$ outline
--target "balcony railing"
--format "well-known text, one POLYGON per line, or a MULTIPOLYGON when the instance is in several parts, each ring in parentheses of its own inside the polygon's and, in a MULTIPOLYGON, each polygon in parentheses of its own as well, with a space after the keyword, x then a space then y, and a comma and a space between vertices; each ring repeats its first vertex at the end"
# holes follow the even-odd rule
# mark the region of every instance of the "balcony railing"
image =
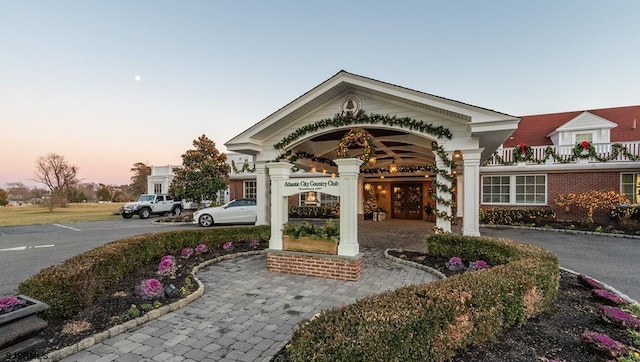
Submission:
POLYGON ((638 161, 640 158, 640 142, 623 142, 621 143, 595 143, 590 145, 593 149, 593 153, 589 152, 590 157, 580 156, 580 149, 576 149, 581 145, 549 146, 531 146, 532 153, 525 161, 517 160, 514 154, 514 148, 510 148, 498 149, 482 166, 498 166, 511 165, 523 162, 527 164, 557 164, 576 163, 582 160, 589 162, 625 162, 638 161))

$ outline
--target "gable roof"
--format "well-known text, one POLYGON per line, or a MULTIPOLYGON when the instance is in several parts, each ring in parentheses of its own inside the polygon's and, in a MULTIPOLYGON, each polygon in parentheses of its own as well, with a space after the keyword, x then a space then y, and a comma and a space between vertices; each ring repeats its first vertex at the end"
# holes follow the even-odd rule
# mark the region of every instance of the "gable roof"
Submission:
POLYGON ((293 122, 316 110, 340 96, 350 92, 365 92, 385 101, 401 104, 433 114, 443 119, 458 123, 461 129, 469 131, 480 139, 480 147, 485 149, 482 154, 487 157, 510 135, 517 126, 518 118, 507 114, 418 91, 354 74, 342 70, 336 74, 276 111, 225 143, 227 150, 236 152, 256 155, 262 152, 273 151, 273 146, 266 143, 274 135, 279 133, 293 122))
POLYGON ((551 139, 547 136, 553 133, 559 128, 571 121, 585 112, 587 112, 618 125, 610 130, 610 142, 619 142, 640 141, 640 105, 635 106, 631 106, 577 111, 558 113, 522 116, 519 124, 517 130, 513 133, 511 138, 504 143, 504 148, 513 147, 521 143, 534 146, 539 145, 553 145, 551 139), (634 128, 634 123, 637 123, 634 128))

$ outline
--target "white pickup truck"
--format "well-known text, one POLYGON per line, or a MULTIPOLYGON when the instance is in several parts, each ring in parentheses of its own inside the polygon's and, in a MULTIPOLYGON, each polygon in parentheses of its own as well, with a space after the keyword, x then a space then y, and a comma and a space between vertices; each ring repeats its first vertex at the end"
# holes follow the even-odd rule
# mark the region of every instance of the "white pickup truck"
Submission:
POLYGON ((122 217, 127 219, 131 218, 134 214, 139 216, 140 219, 147 219, 152 214, 156 214, 163 215, 169 213, 173 215, 180 215, 183 209, 181 201, 174 201, 167 195, 142 194, 136 202, 126 203, 121 209, 121 213, 122 217))

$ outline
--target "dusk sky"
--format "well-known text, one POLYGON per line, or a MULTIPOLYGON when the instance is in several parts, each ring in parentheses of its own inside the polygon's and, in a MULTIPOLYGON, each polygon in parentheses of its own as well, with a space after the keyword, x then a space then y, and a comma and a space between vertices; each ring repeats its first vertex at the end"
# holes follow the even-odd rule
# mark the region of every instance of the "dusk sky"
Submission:
POLYGON ((31 187, 37 157, 56 152, 79 169, 79 178, 91 182, 119 185, 129 183, 134 162, 156 165, 181 164, 181 156, 198 136, 206 134, 223 153, 225 142, 343 69, 363 76, 517 116, 640 104, 640 1, 543 0, 539 1, 235 1, 81 1, 0 1, 0 188, 8 182, 23 182, 31 187))

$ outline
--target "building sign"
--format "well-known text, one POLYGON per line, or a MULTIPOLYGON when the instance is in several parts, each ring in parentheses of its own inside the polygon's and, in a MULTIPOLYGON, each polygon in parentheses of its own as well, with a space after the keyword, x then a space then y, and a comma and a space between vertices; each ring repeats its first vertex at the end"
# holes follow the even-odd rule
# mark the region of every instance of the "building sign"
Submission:
POLYGON ((288 196, 303 192, 307 192, 311 191, 324 193, 336 196, 340 195, 339 179, 329 178, 320 178, 316 179, 302 178, 296 179, 289 179, 285 181, 283 185, 284 191, 284 196, 288 196))

